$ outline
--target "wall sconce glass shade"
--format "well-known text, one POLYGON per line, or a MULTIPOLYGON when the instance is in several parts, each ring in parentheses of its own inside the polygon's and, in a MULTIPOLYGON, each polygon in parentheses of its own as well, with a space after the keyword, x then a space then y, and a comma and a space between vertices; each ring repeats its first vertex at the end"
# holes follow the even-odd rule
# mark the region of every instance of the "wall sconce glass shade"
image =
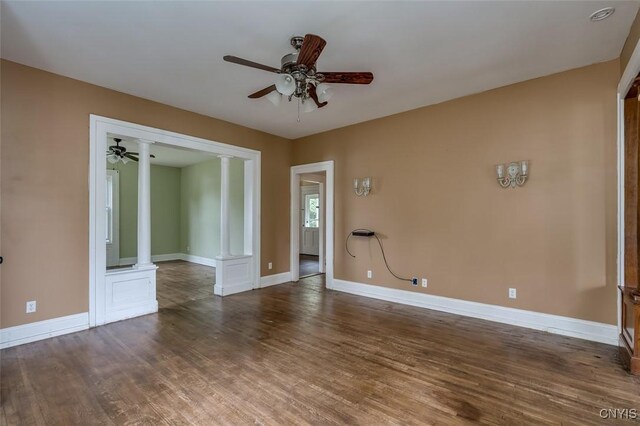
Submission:
POLYGON ((504 188, 514 188, 517 186, 523 186, 528 178, 529 168, 529 164, 527 160, 521 160, 523 161, 509 163, 506 169, 506 176, 505 173, 505 165, 502 164, 496 165, 496 172, 498 183, 504 188))
POLYGON ((275 106, 279 106, 281 102, 282 96, 278 91, 273 91, 264 97, 268 100, 275 106))
POLYGON ((331 97, 333 93, 333 88, 327 84, 325 83, 321 83, 317 85, 316 90, 317 95, 320 103, 327 102, 331 97))
POLYGON ((296 83, 294 78, 289 74, 279 74, 276 79, 275 83, 277 91, 283 95, 287 96, 291 96, 295 92, 296 88, 296 83))
POLYGON ((366 178, 357 179, 359 178, 354 179, 353 184, 354 182, 354 191, 357 196, 366 196, 370 193, 371 187, 371 181, 369 177, 364 177, 366 178))

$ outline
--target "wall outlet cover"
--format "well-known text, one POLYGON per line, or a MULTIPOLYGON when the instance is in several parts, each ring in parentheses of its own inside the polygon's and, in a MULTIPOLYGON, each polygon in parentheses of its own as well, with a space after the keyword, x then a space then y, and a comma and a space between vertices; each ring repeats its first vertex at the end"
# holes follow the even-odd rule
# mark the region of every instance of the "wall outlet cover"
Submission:
POLYGON ((268 269, 271 270, 273 266, 271 261, 270 263, 269 261, 268 265, 268 269))
POLYGON ((428 282, 427 278, 423 278, 422 281, 422 287, 426 288, 427 286, 428 288, 428 282))
POLYGON ((372 270, 368 270, 367 273, 367 278, 371 279, 372 277, 372 270))
POLYGON ((32 313, 36 312, 37 307, 36 305, 36 301, 30 301, 26 302, 26 313, 32 313))
POLYGON ((509 290, 508 295, 510 299, 516 299, 517 297, 517 290, 514 288, 509 288, 509 290))

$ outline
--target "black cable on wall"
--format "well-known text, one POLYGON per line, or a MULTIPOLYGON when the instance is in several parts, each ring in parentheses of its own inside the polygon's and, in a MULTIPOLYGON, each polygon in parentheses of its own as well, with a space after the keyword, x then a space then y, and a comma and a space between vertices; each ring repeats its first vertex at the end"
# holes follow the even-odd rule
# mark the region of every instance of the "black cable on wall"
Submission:
POLYGON ((390 274, 399 280, 411 282, 413 283, 413 280, 410 278, 404 278, 394 273, 391 269, 388 263, 384 249, 383 245, 382 245, 381 241, 375 232, 369 229, 363 228, 355 229, 349 233, 345 241, 345 247, 347 252, 351 257, 355 258, 356 256, 351 253, 349 249, 348 244, 350 237, 356 232, 366 232, 371 233, 370 237, 371 236, 375 237, 380 247, 384 262, 386 267, 390 274))

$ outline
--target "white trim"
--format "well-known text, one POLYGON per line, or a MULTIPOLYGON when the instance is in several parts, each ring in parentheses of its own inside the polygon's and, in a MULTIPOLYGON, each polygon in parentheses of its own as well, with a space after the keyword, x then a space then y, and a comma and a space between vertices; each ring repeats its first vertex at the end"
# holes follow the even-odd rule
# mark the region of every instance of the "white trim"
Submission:
MULTIPOLYGON (((152 262, 157 262, 179 260, 186 260, 184 258, 185 254, 179 253, 171 253, 167 254, 151 255, 152 262)), ((124 266, 130 265, 134 265, 137 261, 137 257, 129 257, 125 258, 120 258, 119 265, 124 266)), ((193 263, 198 263, 197 261, 193 263)))
POLYGON ((291 272, 285 272, 283 273, 275 274, 261 277, 261 288, 263 288, 275 285, 291 282, 291 272))
POLYGON ((104 193, 105 187, 107 136, 111 134, 152 141, 163 144, 222 155, 229 155, 245 161, 245 213, 244 230, 245 240, 244 255, 251 255, 253 272, 251 278, 253 288, 260 287, 260 212, 261 176, 260 169, 261 155, 259 151, 154 128, 90 114, 89 198, 89 322, 90 326, 105 324, 106 246, 100 238, 96 238, 104 228, 97 224, 104 224, 105 218, 104 204, 105 200, 104 193))
POLYGON ((551 333, 584 339, 617 346, 618 340, 617 326, 613 325, 578 319, 499 306, 444 297, 353 282, 335 279, 330 289, 372 298, 445 312, 475 318, 544 331, 551 333))
POLYGON ((241 283, 227 285, 223 287, 217 284, 214 285, 214 294, 218 296, 227 296, 238 293, 249 291, 254 289, 252 283, 248 282, 243 282, 241 283))
POLYGON ((89 314, 87 312, 45 320, 17 326, 0 329, 0 349, 12 347, 53 337, 85 330, 89 328, 89 314))
POLYGON ((293 166, 291 168, 290 183, 290 263, 291 281, 297 282, 299 279, 299 270, 300 216, 299 212, 300 206, 300 175, 311 173, 320 173, 325 172, 326 178, 326 192, 325 197, 326 205, 324 226, 325 224, 326 258, 326 263, 325 281, 328 288, 332 285, 334 277, 334 166, 334 161, 329 161, 293 166))
POLYGON ((319 273, 325 273, 325 230, 324 232, 325 223, 324 225, 325 219, 325 183, 320 181, 319 186, 319 202, 320 206, 319 223, 319 273))
POLYGON ((152 301, 143 303, 128 307, 123 309, 119 309, 114 311, 108 311, 106 314, 106 323, 110 323, 128 319, 140 316, 154 313, 158 312, 158 303, 156 299, 152 301))
POLYGON ((216 259, 212 258, 209 258, 182 253, 180 259, 181 260, 198 264, 212 267, 216 268, 216 259))

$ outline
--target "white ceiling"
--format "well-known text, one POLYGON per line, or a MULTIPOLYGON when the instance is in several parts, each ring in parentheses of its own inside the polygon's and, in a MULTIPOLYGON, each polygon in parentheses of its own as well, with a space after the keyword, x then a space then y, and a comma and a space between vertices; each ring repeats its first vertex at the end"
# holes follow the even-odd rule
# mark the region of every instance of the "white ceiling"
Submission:
POLYGON ((618 57, 639 5, 634 1, 598 1, 422 2, 387 1, 383 2, 270 1, 186 2, 114 2, 47 2, 3 1, 1 13, 1 56, 6 59, 289 138, 295 138, 428 105, 517 82, 618 57), (277 67, 280 59, 290 48, 288 41, 293 34, 317 33, 328 41, 317 65, 320 71, 373 71, 376 80, 369 86, 337 85, 327 108, 303 115, 297 123, 295 103, 274 107, 266 99, 250 100, 246 95, 273 84, 273 74, 224 62, 222 56, 229 54, 277 67), (592 12, 607 5, 616 6, 616 13, 605 21, 594 23, 587 19, 592 12))
MULTIPOLYGON (((206 153, 201 151, 197 151, 163 145, 158 143, 155 143, 150 146, 150 151, 155 157, 150 160, 151 164, 163 166, 167 166, 180 168, 217 158, 215 154, 206 153)), ((125 147, 130 152, 139 152, 138 145, 133 139, 119 136, 123 141, 119 144, 125 147)), ((108 145, 114 145, 115 141, 110 137, 108 140, 108 145)))

